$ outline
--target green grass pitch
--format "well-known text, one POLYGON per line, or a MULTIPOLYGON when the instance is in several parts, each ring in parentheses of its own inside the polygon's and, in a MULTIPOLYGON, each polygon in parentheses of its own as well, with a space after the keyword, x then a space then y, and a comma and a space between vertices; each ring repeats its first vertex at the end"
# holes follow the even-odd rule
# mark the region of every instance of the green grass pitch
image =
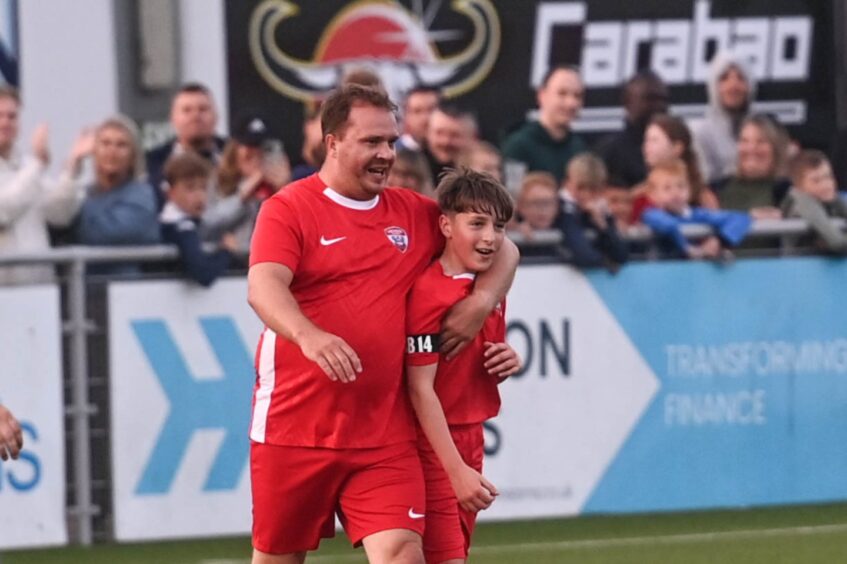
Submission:
MULTIPOLYGON (((470 559, 472 564, 698 564, 702 563, 761 564, 847 564, 847 504, 642 515, 599 516, 506 523, 481 524, 478 528, 470 559)), ((208 540, 124 545, 97 545, 91 548, 70 548, 9 552, 0 555, 1 564, 141 564, 249 564, 250 544, 246 537, 208 540)), ((366 562, 363 551, 351 549, 344 535, 328 541, 306 562, 347 564, 366 562)))

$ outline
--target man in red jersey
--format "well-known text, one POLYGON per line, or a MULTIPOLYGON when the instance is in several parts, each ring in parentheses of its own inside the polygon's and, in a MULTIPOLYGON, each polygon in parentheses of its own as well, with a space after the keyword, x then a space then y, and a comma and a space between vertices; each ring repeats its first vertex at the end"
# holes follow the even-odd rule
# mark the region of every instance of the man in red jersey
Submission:
MULTIPOLYGON (((405 344, 405 300, 412 283, 440 251, 444 241, 437 228, 439 210, 435 202, 408 190, 385 188, 397 138, 396 109, 384 93, 351 84, 329 96, 322 107, 322 127, 328 155, 319 173, 290 185, 263 204, 253 238, 249 276, 249 302, 266 326, 259 344, 251 435, 254 563, 302 563, 323 537, 333 536, 336 513, 354 545, 362 544, 371 562, 423 564, 421 540, 425 516, 423 479, 414 441, 413 417, 402 379, 405 344)), ((506 243, 489 272, 479 278, 474 292, 445 323, 446 346, 453 354, 474 336, 510 286, 519 257, 514 245, 506 243)))

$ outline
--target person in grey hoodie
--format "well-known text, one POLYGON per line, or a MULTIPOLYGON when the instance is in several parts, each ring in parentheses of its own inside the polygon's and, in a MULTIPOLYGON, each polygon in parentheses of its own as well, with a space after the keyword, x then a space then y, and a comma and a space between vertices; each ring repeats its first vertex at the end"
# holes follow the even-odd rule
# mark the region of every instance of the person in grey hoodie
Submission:
POLYGON ((707 84, 708 108, 702 119, 692 121, 689 125, 692 132, 705 182, 710 183, 733 174, 735 168, 737 142, 742 122, 751 113, 751 106, 756 94, 756 81, 748 62, 739 55, 730 51, 724 51, 715 55, 711 62, 707 84))

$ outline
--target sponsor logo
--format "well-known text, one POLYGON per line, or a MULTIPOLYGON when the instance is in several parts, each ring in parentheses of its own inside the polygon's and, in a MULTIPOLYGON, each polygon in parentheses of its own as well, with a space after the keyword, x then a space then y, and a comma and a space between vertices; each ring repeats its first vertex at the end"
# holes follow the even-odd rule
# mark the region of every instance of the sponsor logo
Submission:
POLYGON ((425 10, 422 1, 413 2, 414 9, 410 10, 398 2, 367 0, 352 2, 338 12, 322 31, 311 60, 299 59, 285 52, 276 42, 278 28, 296 18, 303 1, 265 0, 253 10, 249 26, 249 42, 252 60, 263 79, 274 89, 286 96, 305 102, 321 97, 336 86, 347 69, 366 67, 378 73, 393 98, 418 84, 440 88, 446 97, 454 97, 473 89, 488 75, 497 59, 500 47, 500 24, 498 14, 490 0, 463 0, 451 3, 450 9, 471 20, 473 28, 472 36, 466 38, 466 48, 446 58, 439 53, 437 42, 445 38, 456 39, 454 30, 431 30, 429 23, 442 6, 440 1, 433 1, 425 10))
POLYGON ((395 226, 385 228, 385 233, 388 239, 400 252, 405 253, 408 248, 409 240, 407 233, 403 228, 395 226))
POLYGON ((345 236, 331 239, 327 239, 323 236, 321 236, 320 243, 324 246, 329 246, 344 240, 347 237, 345 236))

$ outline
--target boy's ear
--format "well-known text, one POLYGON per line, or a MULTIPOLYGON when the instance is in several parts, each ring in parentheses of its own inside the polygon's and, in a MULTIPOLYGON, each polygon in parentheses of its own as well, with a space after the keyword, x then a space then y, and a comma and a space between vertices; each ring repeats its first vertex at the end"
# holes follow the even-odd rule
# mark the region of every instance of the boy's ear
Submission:
POLYGON ((446 214, 442 214, 439 218, 439 227, 441 231, 445 238, 449 239, 452 235, 452 226, 451 219, 446 214))

